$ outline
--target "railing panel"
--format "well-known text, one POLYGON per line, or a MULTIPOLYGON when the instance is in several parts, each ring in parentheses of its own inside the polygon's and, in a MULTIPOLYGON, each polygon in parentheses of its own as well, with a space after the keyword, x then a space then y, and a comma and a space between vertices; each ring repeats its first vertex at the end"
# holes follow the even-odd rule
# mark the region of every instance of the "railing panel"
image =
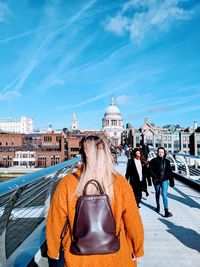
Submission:
MULTIPOLYGON (((40 225, 45 224, 45 220, 49 207, 51 199, 58 183, 63 176, 70 172, 80 164, 80 158, 76 158, 27 175, 22 176, 0 184, 0 245, 1 249, 0 256, 0 267, 13 267, 15 262, 20 267, 20 255, 24 253, 26 254, 27 263, 35 256, 30 254, 31 248, 32 246, 35 250, 34 244, 38 244, 38 239, 40 240, 40 245, 42 245, 45 239, 44 231, 44 227, 39 227, 40 225), (35 238, 33 234, 38 227, 40 237, 37 238, 35 238), (26 247, 29 243, 31 247, 26 247), (26 244, 26 246, 22 244, 26 244)), ((25 261, 22 266, 26 266, 25 261)))

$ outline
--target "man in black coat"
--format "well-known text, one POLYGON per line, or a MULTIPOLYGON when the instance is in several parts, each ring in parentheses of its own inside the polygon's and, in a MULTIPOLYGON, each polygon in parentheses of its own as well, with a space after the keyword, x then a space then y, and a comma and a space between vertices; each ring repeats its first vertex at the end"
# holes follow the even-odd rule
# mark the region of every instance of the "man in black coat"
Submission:
POLYGON ((157 157, 152 159, 150 162, 150 173, 155 189, 156 202, 157 206, 156 211, 160 213, 160 201, 159 203, 160 197, 160 192, 162 189, 162 194, 163 202, 165 210, 165 217, 171 217, 172 213, 168 211, 168 197, 167 199, 168 186, 169 184, 172 188, 174 186, 174 182, 173 173, 171 168, 170 161, 166 159, 166 152, 164 148, 163 147, 159 147, 157 151, 157 157))

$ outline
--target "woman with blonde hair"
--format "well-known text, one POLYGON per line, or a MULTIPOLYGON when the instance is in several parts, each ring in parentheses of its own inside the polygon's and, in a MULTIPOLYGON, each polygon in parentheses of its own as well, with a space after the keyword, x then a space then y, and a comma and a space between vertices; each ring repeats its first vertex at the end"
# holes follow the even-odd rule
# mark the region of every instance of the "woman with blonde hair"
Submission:
MULTIPOLYGON (((143 256, 143 247, 144 237, 143 226, 132 189, 126 179, 120 174, 114 171, 113 159, 108 144, 102 137, 92 135, 82 138, 80 153, 82 156, 82 163, 80 168, 76 171, 75 175, 71 173, 66 175, 60 182, 54 194, 51 204, 47 219, 46 232, 49 259, 59 259, 60 246, 64 251, 64 266, 71 267, 88 267, 92 266, 101 267, 107 266, 114 267, 133 267, 137 266, 137 258, 143 256), (83 194, 83 190, 87 182, 92 179, 98 181, 109 198, 116 225, 116 235, 119 234, 120 246, 119 251, 111 254, 95 255, 76 255, 70 252, 71 240, 72 242, 71 230, 73 226, 75 215, 77 198, 83 194), (68 229, 65 234, 64 238, 60 238, 65 224, 68 220, 68 229), (79 175, 79 181, 75 176, 79 175)), ((98 193, 96 187, 90 184, 86 194, 93 195, 98 193)))

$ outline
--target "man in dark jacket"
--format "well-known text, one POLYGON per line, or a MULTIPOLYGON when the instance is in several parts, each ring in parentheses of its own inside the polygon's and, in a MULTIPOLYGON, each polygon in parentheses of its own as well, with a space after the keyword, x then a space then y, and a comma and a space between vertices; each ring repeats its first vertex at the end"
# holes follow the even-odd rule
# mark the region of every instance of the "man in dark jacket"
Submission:
POLYGON ((157 206, 156 211, 160 213, 160 201, 159 203, 160 197, 160 190, 162 190, 162 194, 163 202, 165 210, 165 217, 171 217, 172 213, 168 211, 168 200, 167 196, 168 186, 169 184, 172 188, 174 185, 174 180, 172 171, 170 163, 170 161, 166 159, 166 152, 164 148, 163 147, 159 147, 157 151, 157 157, 152 159, 150 162, 150 167, 149 165, 150 170, 150 174, 155 188, 156 196, 156 202, 157 206))

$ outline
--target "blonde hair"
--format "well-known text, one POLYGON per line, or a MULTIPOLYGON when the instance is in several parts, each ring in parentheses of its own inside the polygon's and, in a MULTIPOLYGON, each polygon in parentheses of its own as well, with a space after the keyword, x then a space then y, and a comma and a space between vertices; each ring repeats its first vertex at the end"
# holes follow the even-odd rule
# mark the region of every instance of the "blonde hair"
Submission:
MULTIPOLYGON (((113 195, 113 177, 112 175, 114 171, 114 167, 113 158, 111 154, 110 149, 106 141, 102 138, 98 136, 90 136, 92 135, 82 138, 81 142, 81 146, 80 153, 82 154, 83 166, 83 171, 81 175, 80 180, 76 189, 75 194, 78 197, 83 194, 83 190, 85 185, 89 180, 94 179, 100 183, 103 188, 105 193, 112 199, 113 195)), ((87 189, 87 194, 91 195, 97 193, 97 189, 94 185, 90 184, 87 189)))

